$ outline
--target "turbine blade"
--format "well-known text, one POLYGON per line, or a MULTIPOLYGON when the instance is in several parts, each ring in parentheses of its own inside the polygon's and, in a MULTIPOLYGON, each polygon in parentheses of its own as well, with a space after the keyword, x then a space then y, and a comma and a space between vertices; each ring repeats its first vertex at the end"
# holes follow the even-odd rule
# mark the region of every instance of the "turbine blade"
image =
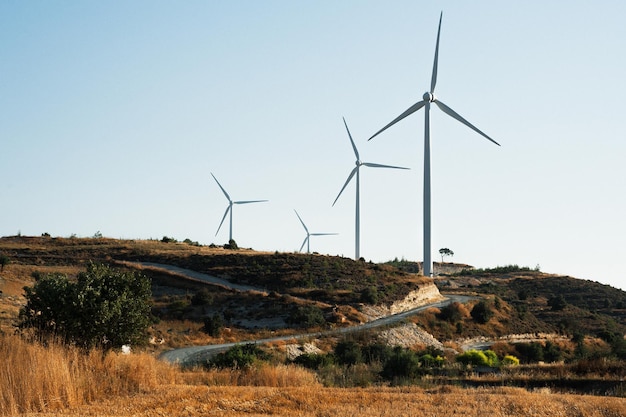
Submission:
POLYGON ((217 230, 216 235, 216 237, 224 221, 228 214, 229 210, 233 209, 232 208, 232 204, 231 206, 230 203, 226 210, 222 219, 217 230))
POLYGON ((235 204, 243 204, 256 203, 263 202, 267 202, 270 200, 251 200, 249 201, 236 201, 232 203, 235 204))
POLYGON ((309 232, 308 229, 303 221, 295 209, 294 208, 294 212, 295 212, 297 216, 304 228, 307 233, 307 236, 309 232))
POLYGON ((360 160, 360 158, 358 150, 354 142, 348 127, 346 122, 345 119, 346 118, 343 118, 344 124, 346 128, 351 143, 357 160, 360 160))
POLYGON ((319 236, 334 235, 338 235, 338 233, 311 233, 310 236, 319 236))
POLYGON ((440 34, 442 18, 442 13, 441 11, 440 17, 437 37, 435 53, 434 60, 432 76, 431 81, 431 87, 430 91, 431 95, 434 95, 434 92, 436 84, 437 79, 438 59, 438 52, 439 48, 440 34))
POLYGON ((381 168, 387 168, 398 169, 409 170, 410 168, 395 166, 385 165, 373 163, 369 163, 365 162, 361 164, 368 167, 381 168))
POLYGON ((351 172, 349 176, 344 185, 340 191, 334 202, 332 206, 334 206, 340 196, 351 180, 355 174, 358 170, 358 167, 355 167, 351 172))
POLYGON ((220 188, 223 192, 226 197, 229 201, 230 203, 231 199, 230 196, 228 194, 225 190, 221 185, 214 175, 211 173, 212 176, 220 188))
POLYGON ((309 240, 309 236, 307 233, 307 237, 304 240, 299 250, 299 252, 302 252, 302 250, 307 242, 308 238, 309 240))
POLYGON ((416 103, 409 108, 399 116, 376 133, 368 139, 368 141, 372 139, 385 130, 398 122, 411 114, 415 112, 425 105, 426 102, 423 100, 416 103))
POLYGON ((477 128, 461 116, 449 107, 439 100, 435 100, 435 102, 442 111, 450 116, 455 119, 464 124, 490 141, 499 146, 501 145, 483 132, 477 128))

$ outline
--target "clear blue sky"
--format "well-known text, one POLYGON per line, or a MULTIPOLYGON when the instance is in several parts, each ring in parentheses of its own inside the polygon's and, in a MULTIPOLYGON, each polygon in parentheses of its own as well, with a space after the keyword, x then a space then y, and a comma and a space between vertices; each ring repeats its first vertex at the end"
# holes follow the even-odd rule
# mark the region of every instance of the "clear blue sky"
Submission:
POLYGON ((234 207, 234 238, 241 246, 270 251, 297 251, 305 234, 292 209, 296 208, 312 232, 336 232, 340 235, 312 238, 311 250, 350 257, 354 255, 354 184, 347 189, 334 207, 330 207, 355 162, 341 117, 345 117, 364 161, 411 167, 410 171, 363 169, 361 181, 361 255, 374 261, 422 258, 422 177, 423 109, 368 143, 366 139, 417 100, 429 88, 439 12, 443 10, 437 97, 503 145, 497 147, 434 108, 432 112, 433 251, 446 246, 456 253, 451 260, 481 267, 515 264, 625 287, 623 261, 626 250, 626 103, 626 3, 622 1, 518 2, 484 1, 181 1, 1 1, 0 9, 0 235, 22 235, 91 236, 98 232, 113 238, 159 238, 165 236, 222 244, 229 238, 227 224, 214 236, 227 202, 210 175, 212 171, 235 200, 270 199, 269 203, 234 207))

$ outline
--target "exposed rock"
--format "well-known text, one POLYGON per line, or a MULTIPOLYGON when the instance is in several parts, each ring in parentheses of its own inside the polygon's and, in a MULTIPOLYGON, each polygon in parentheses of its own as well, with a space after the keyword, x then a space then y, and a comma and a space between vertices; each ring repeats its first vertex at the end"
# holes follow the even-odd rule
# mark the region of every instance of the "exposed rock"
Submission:
POLYGON ((418 289, 411 292, 402 300, 398 300, 389 306, 381 305, 372 306, 370 305, 365 305, 361 308, 363 313, 369 320, 373 320, 390 315, 399 313, 413 309, 429 303, 435 302, 444 299, 437 287, 433 282, 425 284, 421 284, 418 289))
POLYGON ((303 354, 319 354, 324 352, 312 343, 305 343, 303 344, 290 344, 285 346, 286 353, 288 360, 293 360, 299 356, 303 354))
POLYGON ((429 346, 444 350, 444 345, 430 334, 413 323, 409 323, 404 325, 380 332, 379 339, 390 346, 400 346, 408 348, 418 345, 429 346))

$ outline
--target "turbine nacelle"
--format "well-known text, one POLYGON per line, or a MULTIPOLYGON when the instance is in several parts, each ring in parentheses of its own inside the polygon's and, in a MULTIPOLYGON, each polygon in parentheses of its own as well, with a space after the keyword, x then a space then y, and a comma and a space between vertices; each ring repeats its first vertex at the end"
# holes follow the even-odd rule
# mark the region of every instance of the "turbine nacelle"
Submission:
POLYGON ((436 101, 436 98, 433 93, 427 92, 425 92, 423 96, 424 103, 425 102, 429 102, 431 103, 436 101))

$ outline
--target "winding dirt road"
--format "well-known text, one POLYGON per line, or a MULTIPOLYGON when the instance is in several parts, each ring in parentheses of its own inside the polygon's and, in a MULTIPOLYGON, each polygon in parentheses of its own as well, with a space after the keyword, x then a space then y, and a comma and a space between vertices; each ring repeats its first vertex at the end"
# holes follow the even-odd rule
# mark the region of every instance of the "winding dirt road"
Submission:
MULTIPOLYGON (((432 307, 443 307, 455 301, 465 303, 474 297, 451 295, 444 300, 428 304, 400 313, 387 316, 358 325, 349 327, 319 332, 285 336, 232 343, 186 347, 165 352, 159 357, 163 360, 187 366, 202 362, 218 353, 223 352, 236 345, 253 343, 262 344, 279 341, 309 339, 307 338, 341 334, 347 334, 389 325, 400 321, 414 314, 432 307)), ((267 289, 234 284, 226 280, 191 270, 169 265, 145 262, 123 262, 129 266, 158 270, 179 276, 185 279, 197 280, 237 291, 250 291, 267 294, 267 289)))

